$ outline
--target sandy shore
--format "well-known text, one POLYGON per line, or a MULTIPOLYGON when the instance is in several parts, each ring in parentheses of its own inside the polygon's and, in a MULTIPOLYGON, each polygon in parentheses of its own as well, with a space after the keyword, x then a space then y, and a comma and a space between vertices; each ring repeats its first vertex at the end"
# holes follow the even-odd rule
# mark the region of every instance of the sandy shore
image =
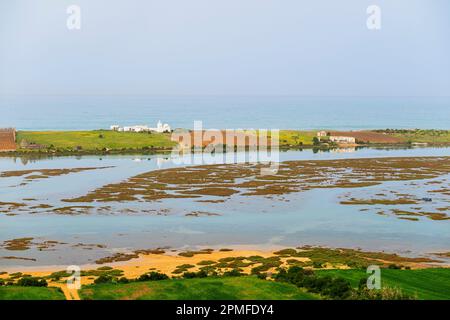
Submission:
MULTIPOLYGON (((162 273, 171 274, 179 265, 188 264, 196 265, 199 262, 205 260, 217 260, 228 257, 251 256, 257 255, 266 258, 274 255, 272 251, 248 250, 234 250, 232 251, 214 251, 210 253, 202 253, 196 254, 192 257, 186 257, 168 253, 164 254, 140 254, 139 258, 121 262, 115 262, 103 264, 92 264, 80 265, 81 270, 92 270, 104 266, 109 266, 124 271, 124 276, 128 278, 134 278, 150 271, 157 271, 162 273)), ((33 276, 40 277, 47 276, 54 272, 65 270, 67 266, 42 266, 38 267, 4 268, 1 270, 9 273, 20 272, 33 276)), ((199 269, 197 266, 189 270, 196 271, 199 269)), ((0 275, 0 278, 7 278, 7 275, 0 275)))
MULTIPOLYGON (((181 252, 170 252, 159 254, 149 253, 143 254, 139 254, 139 257, 128 261, 116 262, 101 264, 88 264, 79 266, 82 271, 94 270, 106 266, 123 271, 123 277, 130 279, 135 279, 142 275, 151 271, 155 271, 174 276, 181 275, 173 273, 180 265, 192 265, 193 267, 188 269, 191 273, 197 271, 203 266, 198 264, 204 260, 218 261, 224 258, 259 256, 263 258, 267 258, 276 256, 275 251, 268 251, 244 249, 237 250, 233 249, 232 251, 221 251, 217 250, 201 253, 197 252, 192 256, 183 256, 178 254, 181 252)), ((13 272, 18 272, 35 277, 45 277, 55 272, 61 271, 65 270, 67 266, 45 266, 41 267, 26 267, 7 270, 1 270, 8 272, 0 276, 3 279, 7 279, 13 272)), ((48 281, 49 287, 57 287, 61 289, 67 300, 80 300, 78 290, 74 289, 69 289, 66 283, 66 278, 56 281, 48 281)), ((415 262, 407 262, 401 264, 414 269, 418 268, 443 267, 450 267, 446 264, 438 264, 415 262)), ((81 276, 81 285, 88 285, 93 283, 96 277, 94 276, 81 276)), ((332 265, 327 263, 320 269, 348 269, 349 267, 345 265, 332 265)), ((287 260, 294 258, 291 256, 279 256, 283 266, 288 266, 287 260)), ((298 262, 307 262, 311 259, 304 257, 294 257, 298 262)), ((253 266, 250 266, 241 268, 243 272, 250 273, 253 266)), ((389 263, 389 261, 378 260, 381 262, 389 263)))
MULTIPOLYGON (((190 268, 189 271, 198 271, 201 266, 198 263, 205 260, 217 261, 223 258, 258 256, 266 258, 275 256, 275 250, 266 251, 245 249, 243 250, 221 251, 216 250, 209 253, 197 253, 193 256, 189 257, 178 255, 179 252, 170 252, 162 254, 139 254, 138 258, 127 261, 104 263, 106 264, 88 264, 79 266, 82 271, 93 270, 106 266, 123 271, 123 276, 132 279, 151 271, 156 271, 170 275, 176 275, 172 272, 179 266, 185 264, 195 265, 195 267, 190 268)), ((4 268, 1 270, 9 273, 20 272, 32 276, 41 277, 50 275, 51 273, 65 270, 67 266, 60 266, 25 267, 8 269, 4 268)), ((433 263, 409 262, 401 262, 402 265, 413 268, 449 267, 449 265, 444 263, 435 264, 433 263)), ((327 264, 320 269, 328 269, 337 268, 344 269, 349 267, 342 265, 329 265, 327 264)), ((296 261, 307 262, 311 259, 303 257, 295 257, 296 261)), ((93 277, 84 277, 84 283, 92 283, 93 277)), ((286 266, 286 260, 293 258, 291 257, 282 257, 281 260, 286 266)), ((242 268, 244 272, 250 272, 252 266, 242 268)), ((0 278, 7 278, 9 274, 3 274, 0 278)), ((389 263, 389 261, 379 260, 380 262, 389 263)))

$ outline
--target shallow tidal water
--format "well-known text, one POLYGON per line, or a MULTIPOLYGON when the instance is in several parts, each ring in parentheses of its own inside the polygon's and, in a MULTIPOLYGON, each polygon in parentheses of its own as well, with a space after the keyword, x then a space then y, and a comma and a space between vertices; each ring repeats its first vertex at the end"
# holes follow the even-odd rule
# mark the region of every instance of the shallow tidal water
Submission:
MULTIPOLYGON (((399 192, 410 192, 401 180, 363 188, 345 188, 317 189, 280 196, 275 198, 233 196, 224 203, 201 203, 193 199, 167 199, 155 202, 139 202, 114 205, 116 214, 96 214, 62 215, 43 211, 35 213, 17 210, 16 215, 10 216, 0 213, 0 244, 8 240, 32 236, 33 242, 58 241, 58 245, 39 249, 39 245, 34 245, 28 250, 13 251, 0 247, 0 269, 27 266, 63 265, 92 263, 97 259, 119 251, 165 247, 177 249, 240 247, 264 249, 308 245, 320 245, 334 247, 361 248, 365 250, 396 252, 406 256, 419 256, 437 252, 450 251, 450 220, 438 221, 424 218, 419 221, 408 221, 360 210, 363 206, 339 204, 340 200, 350 194, 355 197, 382 192, 387 188, 394 189, 399 192), (215 215, 191 217, 185 215, 196 211, 207 212, 215 215), (120 212, 121 205, 133 208, 136 212, 120 212), (30 258, 36 261, 20 260, 16 258, 30 258), (13 256, 17 259, 4 259, 13 256)), ((0 158, 0 172, 18 170, 95 167, 112 167, 23 182, 23 177, 0 177, 0 202, 23 202, 27 198, 38 204, 48 204, 56 206, 68 206, 61 199, 79 196, 109 183, 115 183, 144 172, 187 165, 172 155, 128 156, 111 156, 59 157, 35 160, 28 160, 24 158, 0 158)), ((450 148, 377 149, 366 148, 358 150, 347 149, 331 152, 321 152, 315 153, 311 150, 280 152, 280 161, 391 157, 450 156, 450 148)), ((423 184, 424 180, 418 180, 415 195, 422 196, 432 187, 423 184)), ((448 175, 438 178, 449 184, 450 179, 448 175)), ((440 205, 448 206, 449 202, 444 199, 440 205)), ((426 209, 429 204, 423 202, 420 206, 426 209)))

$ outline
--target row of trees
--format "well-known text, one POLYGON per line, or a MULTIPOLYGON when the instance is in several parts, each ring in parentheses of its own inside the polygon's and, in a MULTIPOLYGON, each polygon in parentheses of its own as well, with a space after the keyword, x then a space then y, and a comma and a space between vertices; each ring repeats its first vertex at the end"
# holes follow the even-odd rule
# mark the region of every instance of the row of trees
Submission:
POLYGON ((15 285, 29 287, 47 287, 48 285, 47 281, 44 279, 36 277, 31 277, 26 276, 28 277, 23 277, 21 278, 15 283, 11 281, 5 282, 4 280, 0 279, 0 286, 7 285, 15 285))
POLYGON ((297 266, 293 266, 288 269, 280 269, 278 273, 272 277, 277 281, 290 283, 299 287, 307 289, 310 292, 319 294, 327 298, 341 300, 349 299, 356 300, 409 300, 415 298, 403 293, 400 289, 394 288, 384 288, 379 290, 369 289, 367 287, 367 278, 360 279, 359 287, 355 289, 351 286, 350 282, 345 279, 340 277, 320 276, 316 275, 314 271, 309 269, 304 269, 297 266))

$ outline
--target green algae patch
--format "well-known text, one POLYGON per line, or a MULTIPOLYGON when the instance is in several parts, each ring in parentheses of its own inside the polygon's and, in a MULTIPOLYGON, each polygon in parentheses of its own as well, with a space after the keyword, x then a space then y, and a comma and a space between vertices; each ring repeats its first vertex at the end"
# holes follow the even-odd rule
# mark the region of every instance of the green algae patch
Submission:
POLYGON ((419 221, 419 219, 414 217, 399 217, 399 219, 413 221, 419 221))
POLYGON ((15 256, 2 256, 4 257, 0 257, 0 259, 9 260, 17 260, 26 261, 30 261, 34 262, 38 260, 34 258, 19 257, 15 256))
POLYGON ((31 245, 32 245, 32 241, 34 238, 29 237, 27 238, 21 238, 4 241, 3 246, 4 249, 12 251, 22 251, 30 249, 31 245))
POLYGON ((26 207, 26 205, 25 203, 11 202, 1 202, 0 200, 0 207, 1 207, 9 209, 14 209, 24 207, 26 207))
POLYGON ((49 210, 53 213, 61 215, 71 215, 86 214, 90 213, 90 209, 94 208, 91 206, 67 206, 65 207, 55 208, 51 210, 49 210))
MULTIPOLYGON (((278 196, 320 188, 360 188, 378 185, 386 181, 409 181, 435 178, 450 173, 450 157, 417 157, 410 158, 356 159, 325 160, 311 161, 288 161, 279 164, 278 171, 272 175, 260 175, 263 164, 238 164, 208 165, 152 171, 132 177, 125 181, 106 185, 78 198, 62 199, 66 202, 102 202, 155 201, 165 199, 188 198, 201 198, 197 201, 207 200, 202 198, 206 196, 213 196, 226 198, 232 195, 247 196, 278 196)), ((367 200, 368 203, 379 204, 415 204, 417 200, 401 198, 395 200, 367 200)))
POLYGON ((188 190, 184 191, 180 191, 180 193, 184 194, 195 195, 202 195, 219 196, 223 196, 227 197, 239 192, 230 188, 200 188, 202 189, 188 190))
POLYGON ((98 259, 94 262, 97 264, 103 264, 116 262, 127 261, 138 258, 140 256, 136 253, 116 253, 114 255, 98 259))
POLYGON ((186 217, 196 217, 213 216, 220 216, 220 214, 209 212, 197 211, 196 211, 189 213, 185 214, 186 217))
POLYGON ((130 260, 139 258, 139 255, 158 254, 164 254, 165 250, 158 248, 154 249, 142 249, 127 253, 119 252, 109 256, 98 259, 94 262, 97 264, 103 264, 117 262, 129 261, 130 260))
POLYGON ((402 218, 400 219, 417 221, 419 219, 416 217, 426 217, 432 220, 450 220, 450 217, 445 214, 446 213, 437 212, 415 211, 410 211, 394 209, 392 210, 391 210, 394 214, 401 217, 402 218))
POLYGON ((417 201, 412 199, 403 198, 395 199, 359 199, 351 198, 350 200, 346 201, 341 201, 340 204, 347 205, 394 205, 413 204, 417 204, 417 201))
POLYGON ((203 250, 193 251, 187 251, 181 252, 178 254, 179 256, 188 257, 192 257, 199 254, 210 254, 215 250, 211 249, 201 249, 203 250))

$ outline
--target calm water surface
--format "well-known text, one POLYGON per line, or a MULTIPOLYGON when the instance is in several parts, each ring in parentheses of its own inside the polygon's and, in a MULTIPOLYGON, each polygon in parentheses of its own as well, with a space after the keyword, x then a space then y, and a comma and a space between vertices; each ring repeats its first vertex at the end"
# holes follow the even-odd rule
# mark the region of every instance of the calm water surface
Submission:
MULTIPOLYGON (((262 197, 232 197, 224 203, 199 203, 192 199, 168 199, 160 202, 126 203, 127 207, 134 207, 137 211, 145 209, 166 211, 167 215, 135 214, 102 214, 67 216, 46 213, 30 214, 25 212, 15 216, 0 215, 0 241, 24 237, 33 237, 37 241, 56 240, 66 244, 47 251, 40 251, 35 248, 25 251, 10 251, 0 248, 0 257, 9 256, 35 258, 36 262, 0 259, 0 267, 8 268, 22 266, 84 264, 117 251, 163 247, 181 248, 245 246, 261 249, 305 245, 325 245, 335 247, 358 247, 369 250, 383 250, 401 253, 405 255, 421 255, 433 252, 450 250, 450 221, 436 221, 425 219, 415 222, 360 211, 360 206, 344 206, 339 204, 339 199, 349 192, 353 194, 374 194, 388 187, 401 192, 409 192, 401 181, 359 189, 317 189, 283 196, 281 200, 272 200, 262 197), (91 244, 103 244, 107 248, 91 250, 73 247, 76 243, 91 244), (220 214, 220 216, 186 217, 185 214, 193 211, 202 211, 220 214)), ((91 190, 109 183, 118 182, 140 173, 183 165, 175 164, 171 156, 156 155, 152 156, 105 156, 59 157, 50 159, 30 160, 23 158, 0 158, 0 171, 54 168, 68 168, 114 166, 113 168, 83 172, 33 181, 24 186, 20 185, 22 178, 0 178, 0 202, 23 202, 23 198, 35 198, 37 203, 46 203, 58 206, 67 206, 61 199, 85 194, 91 190)), ((364 149, 353 152, 324 152, 314 153, 310 150, 282 152, 280 156, 280 161, 291 160, 387 157, 406 156, 450 156, 450 148, 419 148, 415 149, 364 149)), ((415 193, 425 195, 430 186, 421 185, 415 193)), ((450 183, 450 176, 440 178, 450 183)))

